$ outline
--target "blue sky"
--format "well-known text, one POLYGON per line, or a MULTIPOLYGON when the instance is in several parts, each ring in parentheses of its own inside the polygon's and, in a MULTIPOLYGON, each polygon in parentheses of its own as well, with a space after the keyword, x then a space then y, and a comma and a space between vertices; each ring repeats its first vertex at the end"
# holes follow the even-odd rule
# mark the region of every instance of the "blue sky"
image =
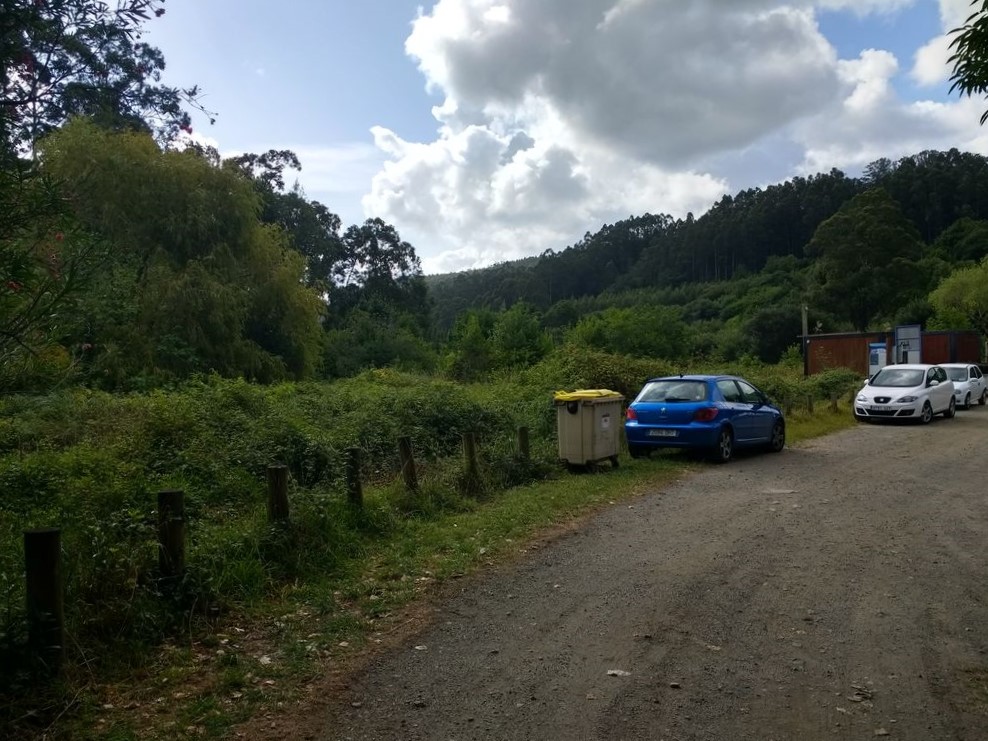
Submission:
POLYGON ((699 214, 725 193, 837 167, 855 175, 870 160, 952 147, 988 154, 988 134, 977 123, 985 102, 948 96, 944 32, 967 16, 968 0, 688 0, 502 0, 294 0, 289 4, 248 0, 166 0, 166 15, 149 23, 147 40, 165 52, 169 84, 199 84, 218 121, 194 120, 195 131, 225 154, 289 147, 299 154, 304 168, 297 178, 309 197, 323 202, 349 224, 380 215, 414 245, 428 273, 476 267, 565 247, 607 223, 639 213, 699 214))

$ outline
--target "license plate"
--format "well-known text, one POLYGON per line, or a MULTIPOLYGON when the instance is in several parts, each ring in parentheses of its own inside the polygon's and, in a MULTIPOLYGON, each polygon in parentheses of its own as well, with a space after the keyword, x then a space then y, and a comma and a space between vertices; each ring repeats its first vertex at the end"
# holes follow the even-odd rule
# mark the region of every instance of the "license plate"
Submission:
POLYGON ((678 430, 666 429, 654 429, 649 431, 649 436, 656 437, 678 437, 678 430))
POLYGON ((889 412, 894 411, 896 407, 885 405, 872 405, 871 408, 872 411, 889 412))

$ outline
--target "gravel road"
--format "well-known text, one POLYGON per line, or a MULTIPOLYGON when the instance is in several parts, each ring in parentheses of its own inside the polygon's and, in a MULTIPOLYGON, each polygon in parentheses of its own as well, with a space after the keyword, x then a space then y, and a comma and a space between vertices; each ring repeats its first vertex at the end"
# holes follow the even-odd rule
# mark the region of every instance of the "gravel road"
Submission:
POLYGON ((353 680, 326 726, 325 739, 866 739, 988 739, 988 512, 983 461, 988 445, 988 407, 977 407, 926 427, 865 425, 775 454, 750 455, 724 466, 708 465, 661 490, 607 509, 574 533, 453 593, 439 606, 435 622, 398 650, 380 657, 353 680))

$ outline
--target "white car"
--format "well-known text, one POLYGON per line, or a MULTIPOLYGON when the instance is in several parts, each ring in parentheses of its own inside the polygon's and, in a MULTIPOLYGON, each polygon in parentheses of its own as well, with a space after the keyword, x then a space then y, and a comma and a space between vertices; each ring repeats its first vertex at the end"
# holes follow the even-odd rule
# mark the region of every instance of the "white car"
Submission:
POLYGON ((854 414, 857 419, 867 421, 886 419, 916 419, 925 424, 930 422, 935 414, 942 414, 946 418, 954 418, 956 407, 953 383, 942 366, 927 364, 900 364, 887 366, 871 377, 857 395, 854 407, 854 414))
POLYGON ((969 409, 972 403, 976 401, 980 405, 985 405, 988 394, 988 385, 983 374, 978 365, 961 363, 947 363, 941 365, 946 371, 954 386, 954 393, 956 405, 965 409, 969 409))

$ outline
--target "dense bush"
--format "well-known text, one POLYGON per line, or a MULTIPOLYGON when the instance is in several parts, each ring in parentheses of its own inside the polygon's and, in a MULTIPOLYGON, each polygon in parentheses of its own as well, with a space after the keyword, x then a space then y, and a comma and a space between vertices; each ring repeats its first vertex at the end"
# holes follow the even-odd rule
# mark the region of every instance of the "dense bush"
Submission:
POLYGON ((0 654, 16 659, 23 634, 22 530, 34 527, 61 526, 66 560, 66 600, 72 644, 85 649, 121 640, 145 645, 181 625, 194 612, 259 599, 277 582, 316 570, 326 573, 361 552, 364 540, 389 533, 397 516, 464 506, 463 493, 486 494, 549 474, 553 457, 550 396, 509 382, 474 387, 382 369, 332 384, 286 384, 267 387, 213 377, 191 382, 177 390, 124 395, 78 389, 37 397, 8 397, 0 401, 0 489, 5 493, 0 516, 0 654), (182 583, 164 595, 157 582, 155 492, 167 488, 185 490, 189 524, 188 571, 182 583), (348 508, 343 494, 346 448, 361 448, 365 482, 387 484, 397 475, 396 437, 409 435, 424 486, 419 498, 370 499, 360 514, 348 508), (292 525, 272 530, 265 518, 265 470, 275 461, 288 465, 291 475, 292 525), (479 440, 481 480, 468 491, 462 481, 462 433, 474 432, 479 440), (533 462, 521 464, 513 451, 517 426, 531 427, 533 462))

